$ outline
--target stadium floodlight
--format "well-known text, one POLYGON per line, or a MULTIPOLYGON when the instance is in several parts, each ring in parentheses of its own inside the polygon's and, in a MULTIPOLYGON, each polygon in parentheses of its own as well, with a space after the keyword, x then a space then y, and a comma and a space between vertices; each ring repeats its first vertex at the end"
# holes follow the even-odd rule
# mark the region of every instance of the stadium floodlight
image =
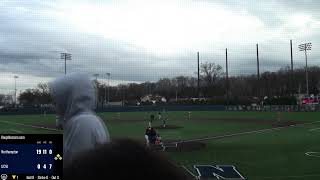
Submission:
POLYGON ((260 71, 259 56, 259 46, 260 45, 256 44, 256 49, 257 63, 257 79, 260 80, 260 71))
POLYGON ((61 53, 61 55, 60 59, 66 60, 65 61, 65 75, 67 71, 66 68, 66 62, 67 60, 71 60, 71 56, 73 56, 69 53, 61 53))
POLYGON ((229 82, 228 67, 228 50, 227 47, 225 52, 226 54, 226 63, 225 61, 226 65, 226 89, 227 103, 227 107, 229 104, 229 82))
POLYGON ((308 70, 307 55, 307 51, 310 50, 311 50, 312 44, 313 43, 305 43, 301 44, 298 46, 300 51, 304 51, 305 53, 305 58, 306 64, 305 68, 306 78, 306 91, 307 95, 309 95, 309 91, 308 80, 308 70))
POLYGON ((15 99, 14 97, 14 102, 16 105, 17 99, 17 92, 16 83, 16 79, 19 78, 17 75, 14 75, 14 81, 15 85, 14 83, 15 87, 14 89, 15 91, 15 97, 14 95, 15 99))

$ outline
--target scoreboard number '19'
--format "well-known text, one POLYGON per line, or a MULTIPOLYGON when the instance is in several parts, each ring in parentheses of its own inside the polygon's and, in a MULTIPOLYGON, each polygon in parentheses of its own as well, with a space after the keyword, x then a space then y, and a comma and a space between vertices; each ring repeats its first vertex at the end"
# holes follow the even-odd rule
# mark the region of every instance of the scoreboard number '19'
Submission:
POLYGON ((46 155, 47 154, 52 155, 53 152, 52 149, 46 150, 48 149, 36 149, 37 156, 38 155, 42 155, 40 154, 46 155))

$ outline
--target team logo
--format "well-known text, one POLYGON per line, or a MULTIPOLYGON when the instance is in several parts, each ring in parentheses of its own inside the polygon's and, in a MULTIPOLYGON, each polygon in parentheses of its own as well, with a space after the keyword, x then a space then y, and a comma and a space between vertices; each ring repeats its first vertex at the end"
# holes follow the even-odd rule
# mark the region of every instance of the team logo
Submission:
POLYGON ((198 174, 196 177, 198 178, 196 179, 209 179, 224 180, 228 179, 237 180, 245 180, 245 177, 241 175, 239 171, 237 170, 235 166, 231 165, 215 165, 217 166, 209 165, 194 165, 194 167, 198 174))

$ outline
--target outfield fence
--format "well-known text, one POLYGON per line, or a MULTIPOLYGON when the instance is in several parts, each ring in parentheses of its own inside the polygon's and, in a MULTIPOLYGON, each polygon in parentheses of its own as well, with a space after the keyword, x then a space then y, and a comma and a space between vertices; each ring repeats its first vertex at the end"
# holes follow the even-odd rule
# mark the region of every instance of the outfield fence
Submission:
MULTIPOLYGON (((169 105, 157 106, 152 105, 148 106, 110 106, 106 108, 100 108, 95 111, 100 112, 139 112, 158 111, 210 111, 225 111, 225 106, 221 105, 169 105)), ((56 112, 52 109, 34 108, 22 109, 14 108, 10 108, 12 109, 7 109, 4 111, 0 111, 0 115, 15 115, 34 114, 53 114, 56 112)))
POLYGON ((227 111, 262 111, 279 112, 277 111, 286 112, 316 112, 320 111, 320 106, 319 104, 315 104, 313 105, 280 105, 262 106, 240 106, 242 105, 236 106, 227 106, 225 107, 227 111))
MULTIPOLYGON (((185 105, 151 106, 126 106, 122 107, 118 106, 111 106, 107 108, 95 110, 100 113, 105 112, 137 112, 160 111, 164 111, 162 110, 169 111, 254 111, 277 112, 320 112, 320 104, 315 104, 313 105, 280 105, 262 106, 256 105, 258 106, 250 106, 240 105, 234 106, 212 105, 185 105)), ((11 109, 1 110, 0 115, 12 115, 45 114, 43 115, 49 114, 53 114, 56 112, 52 109, 44 108, 33 108, 23 109, 13 108, 11 109)))

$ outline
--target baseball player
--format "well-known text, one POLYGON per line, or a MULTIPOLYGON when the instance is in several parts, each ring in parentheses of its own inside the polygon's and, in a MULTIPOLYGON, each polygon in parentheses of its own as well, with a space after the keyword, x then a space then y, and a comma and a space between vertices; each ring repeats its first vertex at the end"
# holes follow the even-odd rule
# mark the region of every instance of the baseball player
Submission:
POLYGON ((149 138, 150 133, 151 129, 150 125, 147 129, 146 127, 145 134, 146 144, 148 147, 150 143, 149 138))

